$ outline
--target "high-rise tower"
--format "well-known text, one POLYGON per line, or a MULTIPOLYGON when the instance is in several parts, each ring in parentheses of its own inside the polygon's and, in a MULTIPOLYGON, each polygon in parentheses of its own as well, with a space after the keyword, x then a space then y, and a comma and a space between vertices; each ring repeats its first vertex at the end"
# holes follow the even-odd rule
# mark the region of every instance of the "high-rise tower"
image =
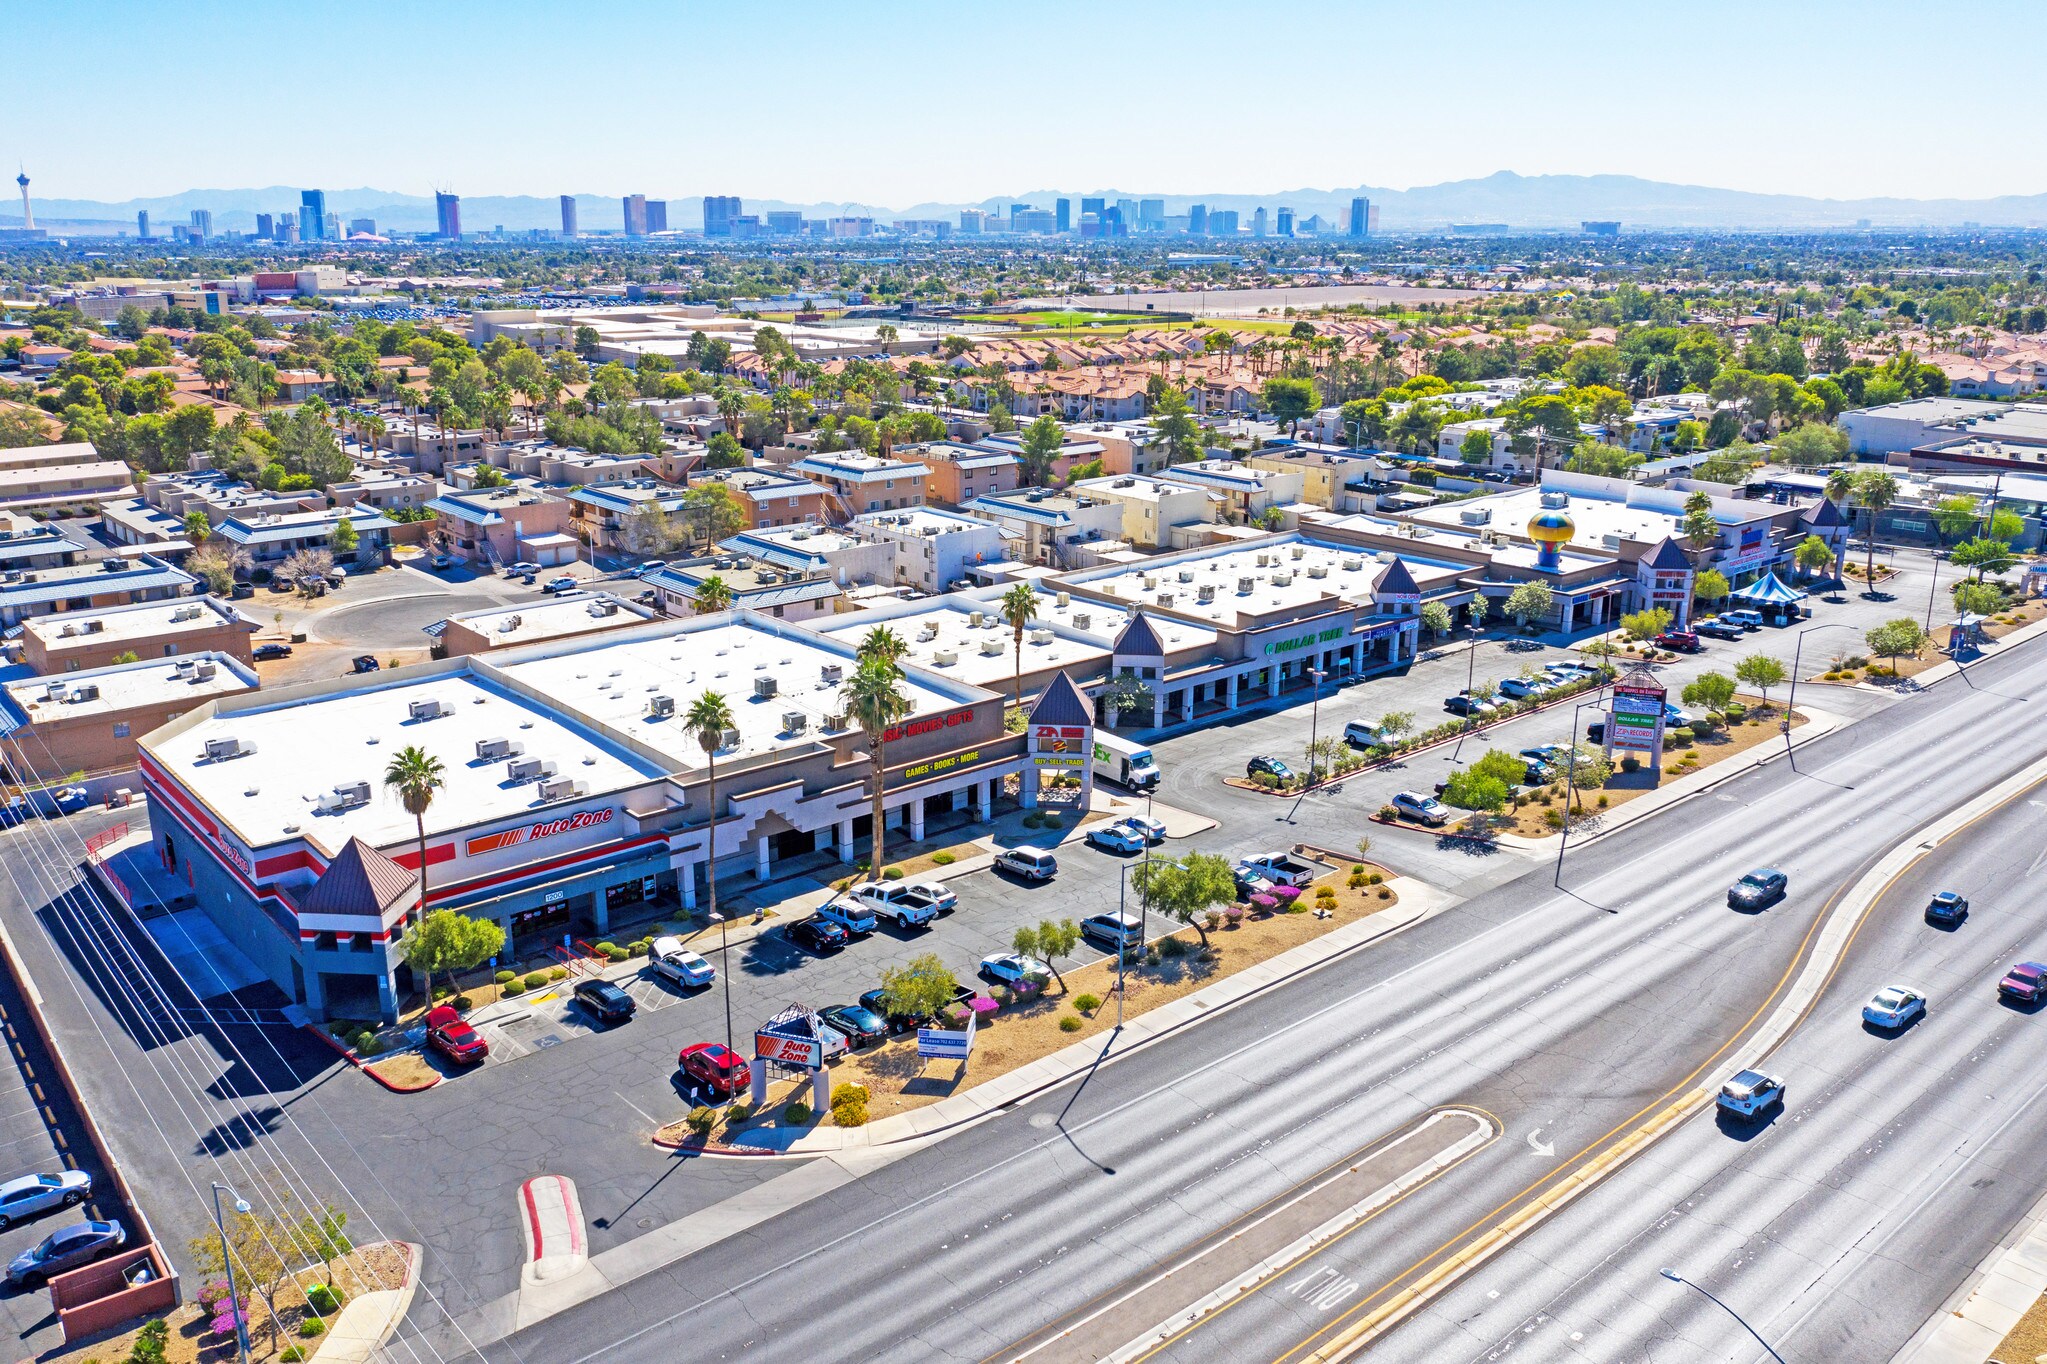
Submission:
POLYGON ((19 187, 22 201, 23 227, 24 232, 33 231, 35 226, 29 189, 30 181, 23 170, 17 176, 17 183, 19 187))

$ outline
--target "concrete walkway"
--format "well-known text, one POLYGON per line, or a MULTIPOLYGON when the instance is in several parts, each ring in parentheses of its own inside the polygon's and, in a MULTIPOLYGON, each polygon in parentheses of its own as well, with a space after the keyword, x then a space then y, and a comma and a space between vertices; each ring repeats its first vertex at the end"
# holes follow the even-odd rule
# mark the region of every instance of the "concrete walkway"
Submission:
POLYGON ((345 1303, 311 1357, 314 1364, 367 1364, 393 1335, 409 1309, 418 1281, 423 1247, 413 1243, 399 1243, 407 1254, 406 1280, 397 1288, 363 1293, 345 1303))

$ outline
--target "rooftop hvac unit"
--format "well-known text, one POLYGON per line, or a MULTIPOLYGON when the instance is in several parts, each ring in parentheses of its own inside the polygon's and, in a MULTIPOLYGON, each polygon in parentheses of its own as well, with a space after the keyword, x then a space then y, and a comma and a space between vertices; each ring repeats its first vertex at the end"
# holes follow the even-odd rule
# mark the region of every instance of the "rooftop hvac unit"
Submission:
POLYGON ((1075 612, 1072 617, 1073 627, 1079 630, 1086 630, 1091 627, 1092 617, 1090 612, 1075 612))
POLYGON ((843 664, 828 664, 822 666, 821 673, 822 682, 827 685, 838 685, 843 680, 844 672, 843 664))
POLYGON ((87 683, 76 686, 70 691, 67 700, 72 703, 77 703, 95 700, 99 699, 100 689, 96 684, 87 683))
POLYGON ((1136 484, 1136 479, 1126 476, 1116 479, 1112 486, 1119 489, 1134 487, 1136 484))
POLYGON ((211 660, 199 660, 192 671, 195 680, 209 680, 215 677, 217 673, 217 665, 211 660))
POLYGON ((80 623, 79 629, 81 634, 93 634, 103 632, 105 628, 104 620, 94 618, 85 620, 80 623))
POLYGON ((1317 564, 1308 567, 1306 571, 1310 578, 1319 579, 1326 578, 1328 571, 1327 565, 1317 564))
POLYGON ((1187 568, 1181 568, 1177 574, 1177 580, 1181 583, 1189 583, 1193 582, 1195 576, 1192 570, 1187 568))
POLYGON ((676 701, 673 696, 662 694, 649 697, 647 705, 647 715, 656 718, 670 718, 676 714, 676 701))
POLYGON ((982 611, 977 610, 969 613, 970 626, 974 628, 978 628, 982 627, 987 618, 986 613, 982 611))
POLYGON ((1170 591, 1162 591, 1157 594, 1157 604, 1162 607, 1171 607, 1175 600, 1175 593, 1170 591))
POLYGON ((1069 607, 1071 599, 1069 593, 1063 591, 1056 594, 1055 599, 1056 605, 1061 608, 1069 607))
POLYGON ((514 614, 499 622, 499 631, 503 633, 510 633, 519 629, 523 623, 522 615, 514 614))
POLYGON ((823 718, 823 729, 830 731, 845 730, 848 726, 848 717, 842 713, 827 713, 823 718))
POLYGON ((998 639, 987 639, 980 642, 980 653, 984 656, 1000 656, 1004 651, 1004 646, 1002 641, 998 639))
POLYGON ((203 608, 196 605, 177 608, 172 614, 171 621, 178 622, 199 619, 204 615, 203 608))
POLYGON ((720 738, 720 751, 735 748, 739 745, 741 738, 740 730, 729 728, 722 730, 720 738))
POLYGON ((256 748, 255 744, 230 736, 218 738, 208 739, 205 743, 205 756, 208 761, 218 761, 255 754, 256 748))
POLYGON ((807 728, 807 716, 802 712, 783 712, 781 719, 783 734, 802 734, 807 728))
POLYGON ((1389 564, 1394 563, 1398 556, 1392 551, 1388 550, 1381 550, 1376 552, 1374 557, 1377 562, 1389 564))
POLYGON ((1540 496, 1540 504, 1545 509, 1562 509, 1569 506, 1569 495, 1561 491, 1543 491, 1540 496))
POLYGON ((438 698, 429 698, 411 701, 408 706, 410 720, 422 721, 440 718, 450 712, 438 698))
POLYGON ((1048 628, 1039 628, 1031 630, 1031 640, 1034 645, 1047 645, 1053 642, 1054 632, 1048 628))
POLYGON ((538 758, 515 757, 507 763, 507 780, 512 783, 522 783, 552 776, 557 769, 554 761, 538 758))
POLYGON ((367 805, 370 801, 371 787, 368 781, 357 781, 338 785, 328 792, 322 793, 316 800, 316 808, 325 813, 334 813, 367 805))
POLYGON ((1254 591, 1255 579, 1250 576, 1240 576, 1237 580, 1237 595, 1249 595, 1254 591))
POLYGON ((1256 566, 1262 568, 1269 566, 1271 557, 1269 553, 1265 552, 1259 552, 1256 557, 1256 566))
POLYGON ((1296 544, 1291 547, 1291 558, 1297 561, 1303 559, 1306 553, 1305 545, 1296 544))
POLYGON ((538 786, 538 795, 543 800, 553 800, 570 799, 587 794, 588 788, 586 782, 564 777, 551 777, 540 782, 538 786))
POLYGON ((1362 558, 1356 556, 1348 556, 1343 559, 1341 565, 1344 570, 1350 572, 1360 571, 1363 566, 1362 558))
POLYGON ((618 608, 618 604, 614 599, 605 598, 589 602, 586 607, 587 613, 593 617, 607 617, 615 614, 618 608))
POLYGON ((928 642, 937 638, 940 632, 938 624, 934 621, 927 621, 920 628, 918 638, 920 642, 928 642))
POLYGON ((74 624, 67 622, 62 625, 59 631, 60 637, 74 637, 78 632, 74 624))
POLYGON ((197 667, 198 662, 197 658, 184 658, 174 661, 174 672, 182 676, 191 674, 197 667))
POLYGON ((1148 591, 1156 589, 1158 580, 1156 575, 1143 575, 1143 583, 1144 589, 1148 591))
POLYGON ((753 691, 756 699, 765 699, 775 697, 778 692, 778 681, 773 675, 763 675, 755 678, 753 682, 753 691))
POLYGON ((1197 599, 1199 603, 1205 604, 1213 602, 1216 590, 1215 586, 1211 584, 1204 584, 1197 589, 1197 599))
POLYGON ((1490 508, 1473 508, 1460 511, 1459 518, 1462 524, 1471 526, 1488 525, 1492 519, 1492 512, 1490 508))
POLYGON ((958 650, 942 649, 934 652, 933 661, 936 666, 944 667, 956 665, 958 661, 958 650))
POLYGON ((1275 572, 1271 577, 1272 584, 1276 586, 1285 586, 1290 584, 1293 576, 1291 572, 1275 572))
POLYGON ((518 741, 502 737, 494 737, 477 740, 475 744, 475 757, 481 761, 494 761, 508 758, 524 753, 523 745, 518 741))

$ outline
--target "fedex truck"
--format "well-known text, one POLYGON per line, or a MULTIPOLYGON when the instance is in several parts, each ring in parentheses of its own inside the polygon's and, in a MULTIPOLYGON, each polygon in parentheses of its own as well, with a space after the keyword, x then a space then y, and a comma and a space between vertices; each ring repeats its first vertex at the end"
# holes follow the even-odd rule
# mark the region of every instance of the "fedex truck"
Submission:
POLYGON ((1092 771, 1097 778, 1112 781, 1138 791, 1149 791, 1156 788, 1160 780, 1160 771, 1149 750, 1112 734, 1097 732, 1092 741, 1092 771))

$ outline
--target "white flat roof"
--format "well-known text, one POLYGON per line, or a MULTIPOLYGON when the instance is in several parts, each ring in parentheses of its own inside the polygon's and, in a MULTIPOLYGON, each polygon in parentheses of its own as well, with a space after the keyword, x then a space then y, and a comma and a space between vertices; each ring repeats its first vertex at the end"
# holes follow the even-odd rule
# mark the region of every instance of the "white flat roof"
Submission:
POLYGON ((232 607, 217 608, 195 599, 176 599, 132 607, 70 612, 32 618, 23 623, 25 630, 43 640, 46 648, 69 648, 139 638, 169 638, 216 629, 224 625, 247 619, 232 607), (99 622, 99 630, 86 631, 86 622, 99 622))
POLYGON ((206 656, 196 655, 182 660, 165 659, 72 673, 26 678, 5 684, 10 698, 32 724, 61 723, 97 715, 108 715, 181 699, 194 706, 217 697, 254 690, 249 682, 224 663, 216 662, 211 678, 201 678, 191 664, 206 656), (53 685, 74 696, 80 687, 96 687, 99 695, 90 701, 46 699, 53 685), (189 666, 183 673, 175 666, 181 661, 189 666))
MULTIPOLYGON (((1652 544, 1680 533, 1681 516, 1616 500, 1596 499, 1573 493, 1564 509, 1575 527, 1571 544, 1594 549, 1604 549, 1606 535, 1619 535, 1628 540, 1652 544)), ((1461 518, 1475 509, 1491 511, 1490 527, 1508 535, 1525 536, 1527 523, 1543 509, 1540 489, 1527 488, 1482 498, 1439 504, 1406 514, 1408 520, 1472 530, 1461 518)), ((1758 507, 1761 516, 1784 508, 1773 505, 1758 507)))
POLYGON ((490 638, 495 646, 503 647, 606 630, 639 623, 652 617, 650 610, 605 594, 593 595, 571 594, 548 600, 470 612, 448 618, 490 638), (610 601, 615 609, 607 613, 592 613, 591 606, 610 601))
MULTIPOLYGON (((675 771, 704 769, 707 757, 682 724, 681 715, 706 690, 721 693, 734 713, 741 741, 716 755, 722 764, 818 742, 828 732, 823 728, 826 715, 845 713, 840 685, 824 682, 824 669, 836 666, 846 678, 855 671, 851 658, 801 637, 779 635, 743 621, 646 637, 605 642, 543 658, 501 664, 507 676, 603 724, 626 733, 663 755, 675 771), (646 712, 653 695, 673 697, 677 713, 673 719, 651 719, 646 712), (807 718, 802 733, 786 732, 782 717, 796 711, 807 718), (778 687, 775 696, 756 700, 756 680, 772 678, 778 687)), ((915 717, 956 708, 958 701, 911 678, 901 684, 915 717)))
POLYGON ((325 697, 236 710, 210 718, 145 749, 252 847, 263 847, 305 834, 335 853, 356 835, 381 848, 415 838, 414 820, 380 781, 393 753, 415 744, 443 762, 445 785, 425 815, 429 835, 546 807, 533 783, 507 785, 505 760, 477 761, 476 741, 502 737, 524 744, 524 757, 553 760, 559 776, 585 782, 592 794, 629 788, 663 775, 657 766, 543 706, 461 670, 430 678, 369 685, 325 697), (333 814, 316 813, 314 801, 337 786, 360 781, 372 784, 368 804, 333 814), (255 745, 255 753, 229 759, 206 761, 206 740, 230 737, 255 745), (411 701, 437 699, 452 712, 436 720, 410 720, 411 701))
MULTIPOLYGON (((1243 617, 1258 617, 1332 596, 1371 609, 1373 586, 1388 566, 1373 550, 1284 541, 1262 547, 1256 542, 1228 547, 1173 563, 1145 562, 1100 577, 1085 573, 1070 575, 1074 583, 1136 605, 1158 605, 1234 628, 1243 617), (1201 587, 1215 587, 1214 599, 1205 604, 1198 600, 1201 587), (1251 579, 1249 593, 1239 593, 1240 579, 1251 579), (1161 593, 1172 594, 1171 605, 1158 601, 1161 593)), ((1455 580, 1466 569, 1412 561, 1407 564, 1424 594, 1455 580)))

